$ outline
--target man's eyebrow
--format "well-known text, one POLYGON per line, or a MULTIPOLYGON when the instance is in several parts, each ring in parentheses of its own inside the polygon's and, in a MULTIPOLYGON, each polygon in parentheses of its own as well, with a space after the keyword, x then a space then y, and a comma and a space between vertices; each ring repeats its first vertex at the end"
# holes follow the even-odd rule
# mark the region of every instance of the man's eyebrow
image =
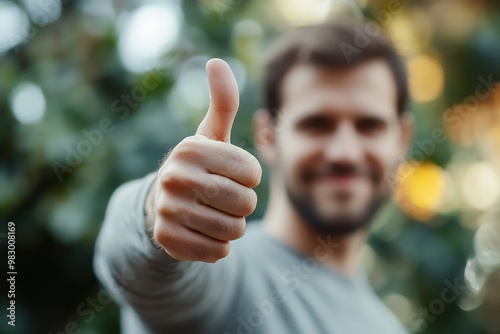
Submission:
POLYGON ((320 117, 324 117, 329 119, 333 119, 338 118, 344 116, 350 116, 353 118, 368 118, 382 120, 387 121, 388 117, 386 116, 386 112, 380 111, 373 109, 354 109, 347 111, 340 111, 333 113, 327 110, 329 108, 322 108, 320 107, 316 108, 305 108, 301 112, 297 113, 296 118, 299 121, 303 119, 313 118, 320 117))
POLYGON ((328 120, 337 118, 337 116, 330 113, 326 111, 319 109, 314 111, 313 111, 302 114, 298 114, 296 117, 297 123, 313 119, 323 119, 328 120))
POLYGON ((383 121, 387 122, 388 120, 386 119, 388 118, 383 115, 367 112, 365 113, 360 113, 354 114, 354 118, 361 119, 366 119, 383 121))

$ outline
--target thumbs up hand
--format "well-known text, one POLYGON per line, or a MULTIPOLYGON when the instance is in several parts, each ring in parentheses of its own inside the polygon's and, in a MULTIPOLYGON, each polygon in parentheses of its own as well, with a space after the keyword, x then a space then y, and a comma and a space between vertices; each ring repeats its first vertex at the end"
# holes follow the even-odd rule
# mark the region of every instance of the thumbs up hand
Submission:
POLYGON ((262 171, 259 163, 255 157, 243 149, 230 144, 230 133, 239 104, 239 93, 235 78, 228 64, 219 59, 211 59, 206 66, 211 94, 209 110, 197 130, 196 135, 186 138, 175 147, 159 170, 147 200, 146 211, 148 229, 153 231, 154 240, 174 259, 210 262, 214 262, 228 255, 230 247, 229 241, 239 238, 244 234, 246 222, 244 217, 253 212, 258 199, 252 188, 260 183, 262 171))

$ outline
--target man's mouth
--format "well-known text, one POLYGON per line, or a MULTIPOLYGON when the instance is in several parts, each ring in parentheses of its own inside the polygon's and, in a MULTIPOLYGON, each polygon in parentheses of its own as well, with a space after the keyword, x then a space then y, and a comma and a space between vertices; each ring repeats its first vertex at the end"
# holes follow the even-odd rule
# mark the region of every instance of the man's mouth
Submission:
POLYGON ((352 193, 356 187, 364 187, 366 183, 370 183, 374 181, 374 171, 367 167, 350 165, 333 164, 331 165, 323 166, 317 169, 312 169, 304 174, 304 181, 309 182, 327 191, 344 192, 352 193))
POLYGON ((365 180, 365 175, 358 173, 340 173, 338 174, 332 174, 320 176, 316 178, 316 182, 317 182, 328 187, 332 187, 339 190, 347 190, 352 188, 358 185, 365 180))

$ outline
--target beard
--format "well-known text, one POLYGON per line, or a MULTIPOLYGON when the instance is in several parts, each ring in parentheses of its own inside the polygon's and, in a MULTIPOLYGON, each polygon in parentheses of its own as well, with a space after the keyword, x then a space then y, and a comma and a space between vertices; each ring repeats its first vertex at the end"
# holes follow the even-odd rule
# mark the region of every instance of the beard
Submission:
MULTIPOLYGON (((360 214, 350 214, 326 215, 321 213, 314 201, 313 196, 295 190, 291 187, 289 182, 286 183, 286 194, 292 206, 309 226, 322 235, 340 236, 345 236, 362 229, 368 228, 376 213, 389 197, 390 193, 388 189, 384 189, 380 192, 373 195, 369 202, 360 214)), ((332 166, 320 174, 336 174, 344 173, 343 168, 338 168, 338 166, 332 166)), ((376 184, 380 176, 372 171, 365 171, 365 173, 370 175, 373 182, 376 184)), ((305 173, 304 180, 311 179, 312 175, 305 173)), ((354 171, 350 168, 348 168, 348 174, 354 171)), ((357 171, 362 173, 363 171, 357 171)))

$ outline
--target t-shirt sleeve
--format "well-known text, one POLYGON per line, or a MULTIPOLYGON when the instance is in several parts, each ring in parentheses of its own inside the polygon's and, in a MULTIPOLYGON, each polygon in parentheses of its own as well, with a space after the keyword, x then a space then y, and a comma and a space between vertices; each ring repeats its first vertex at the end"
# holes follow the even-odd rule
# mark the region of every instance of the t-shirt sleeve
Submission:
POLYGON ((165 251, 154 246, 146 232, 144 212, 144 207, 147 194, 155 178, 155 174, 150 174, 142 179, 129 182, 118 188, 111 197, 102 227, 95 246, 94 269, 101 282, 123 310, 132 309, 142 326, 152 332, 166 331, 179 332, 197 332, 201 329, 216 328, 234 301, 234 292, 239 284, 236 278, 238 270, 238 263, 232 255, 214 264, 188 261, 178 261, 170 257, 165 251))

